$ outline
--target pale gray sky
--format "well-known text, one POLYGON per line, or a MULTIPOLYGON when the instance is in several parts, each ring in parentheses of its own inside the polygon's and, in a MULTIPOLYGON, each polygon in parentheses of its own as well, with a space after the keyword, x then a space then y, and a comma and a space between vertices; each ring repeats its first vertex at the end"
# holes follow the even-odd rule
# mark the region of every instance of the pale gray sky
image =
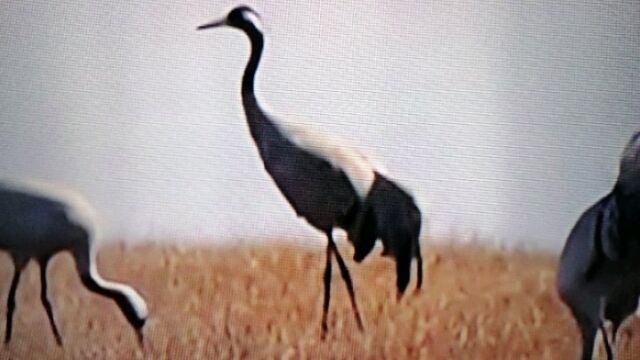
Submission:
MULTIPOLYGON (((640 127, 640 2, 562 1, 383 1, 369 4, 359 1, 270 1, 250 2, 262 16, 268 38, 257 86, 262 103, 278 118, 312 124, 340 135, 381 159, 392 174, 416 196, 426 219, 424 234, 435 239, 479 238, 558 251, 579 213, 609 190, 615 179, 620 151, 632 132, 640 127)), ((161 239, 219 241, 276 236, 321 244, 325 239, 295 215, 263 169, 244 122, 239 91, 240 79, 250 47, 242 33, 229 29, 195 32, 196 25, 225 15, 237 3, 229 1, 30 1, 4 0, 0 6, 0 177, 33 177, 63 183, 85 194, 111 225, 109 236, 131 240, 161 239)))

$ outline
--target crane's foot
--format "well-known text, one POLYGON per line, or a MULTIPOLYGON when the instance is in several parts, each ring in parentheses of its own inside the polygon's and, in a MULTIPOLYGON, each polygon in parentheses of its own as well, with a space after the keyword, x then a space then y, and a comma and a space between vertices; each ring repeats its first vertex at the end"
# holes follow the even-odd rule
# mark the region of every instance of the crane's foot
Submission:
POLYGON ((328 329, 326 322, 327 321, 323 321, 321 325, 321 332, 320 337, 321 341, 325 341, 328 329))
POLYGON ((57 331, 56 332, 55 330, 54 335, 56 342, 57 346, 62 347, 62 342, 61 337, 57 331))
POLYGON ((143 347, 144 349, 144 338, 143 333, 141 327, 140 329, 136 329, 136 336, 138 343, 142 349, 143 347))
POLYGON ((362 334, 364 331, 364 325, 362 323, 362 318, 361 320, 359 312, 356 316, 356 322, 358 325, 358 331, 359 329, 362 334))
MULTIPOLYGON (((12 327, 11 319, 9 319, 7 323, 7 325, 5 329, 5 333, 4 342, 5 346, 9 344, 11 340, 12 336, 12 327)), ((11 316, 13 315, 9 315, 7 316, 11 316)))

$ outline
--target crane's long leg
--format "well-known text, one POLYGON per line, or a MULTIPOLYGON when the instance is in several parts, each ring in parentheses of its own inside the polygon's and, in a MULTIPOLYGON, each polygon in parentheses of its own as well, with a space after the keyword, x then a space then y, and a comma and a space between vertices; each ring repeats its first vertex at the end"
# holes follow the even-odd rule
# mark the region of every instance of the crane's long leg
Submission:
MULTIPOLYGON (((612 360, 615 359, 611 339, 609 336, 609 332, 607 330, 607 326, 606 326, 604 321, 601 320, 599 325, 599 329, 602 335, 602 339, 604 346, 606 356, 608 360, 612 360)), ((598 344, 594 344, 595 347, 598 344)))
POLYGON ((329 306, 330 298, 330 293, 332 266, 331 257, 333 248, 328 244, 326 252, 326 265, 323 278, 324 282, 324 294, 323 311, 321 325, 321 339, 324 340, 326 336, 327 328, 327 315, 329 306))
POLYGON ((7 304, 7 313, 5 335, 5 343, 8 343, 10 341, 12 332, 12 324, 13 316, 15 308, 15 296, 21 273, 25 266, 27 262, 25 259, 13 257, 14 267, 14 273, 8 297, 7 304))
POLYGON ((603 341, 607 359, 614 360, 613 347, 615 344, 609 335, 608 328, 607 324, 612 324, 606 320, 605 314, 606 304, 606 300, 603 295, 600 299, 599 318, 599 322, 598 326, 602 334, 603 341))
POLYGON ((48 299, 47 294, 47 279, 46 275, 48 262, 50 258, 46 257, 39 260, 40 266, 41 290, 41 301, 45 309, 53 332, 57 343, 60 347, 62 345, 62 341, 55 322, 53 315, 52 307, 48 299))
POLYGON ((581 359, 586 360, 591 360, 594 349, 596 335, 597 333, 597 327, 593 326, 589 324, 579 324, 581 332, 583 342, 581 359))
POLYGON ((419 250, 418 249, 418 253, 416 257, 417 259, 417 281, 416 290, 420 290, 422 285, 423 279, 423 262, 421 254, 419 250))
POLYGON ((357 324, 360 331, 363 331, 363 325, 359 311, 357 306, 353 284, 349 271, 333 240, 330 230, 327 234, 330 247, 335 255, 341 272, 342 278, 344 279, 350 298, 353 311, 356 318, 357 324))

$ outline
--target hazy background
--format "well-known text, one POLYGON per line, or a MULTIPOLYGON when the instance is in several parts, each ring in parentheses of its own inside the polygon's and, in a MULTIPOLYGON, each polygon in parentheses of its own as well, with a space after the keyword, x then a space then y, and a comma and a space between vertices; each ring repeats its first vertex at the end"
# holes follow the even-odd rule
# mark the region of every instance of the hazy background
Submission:
MULTIPOLYGON (((257 82, 259 97, 272 114, 283 119, 311 123, 351 140, 383 161, 391 174, 415 194, 427 221, 423 233, 435 240, 479 240, 558 251, 579 213, 609 190, 615 179, 621 149, 640 122, 640 2, 564 1, 382 1, 372 5, 359 1, 270 1, 250 2, 263 18, 268 40, 257 82)), ((3 0, 0 6, 0 178, 32 177, 60 182, 84 193, 110 224, 109 237, 128 240, 229 241, 277 237, 323 244, 324 238, 296 216, 264 171, 245 124, 240 101, 240 79, 249 51, 249 41, 238 31, 226 29, 196 33, 196 25, 225 15, 237 3, 229 1, 47 1, 3 0)))

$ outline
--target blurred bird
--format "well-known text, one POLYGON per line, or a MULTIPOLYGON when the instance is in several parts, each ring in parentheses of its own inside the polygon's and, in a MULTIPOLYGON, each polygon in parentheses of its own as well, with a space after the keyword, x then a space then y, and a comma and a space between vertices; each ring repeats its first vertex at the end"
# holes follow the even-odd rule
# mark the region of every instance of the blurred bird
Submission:
POLYGON ((37 260, 40 266, 41 290, 41 301, 45 309, 57 343, 61 345, 62 341, 53 316, 52 307, 47 296, 47 284, 46 271, 49 260, 58 252, 69 251, 75 259, 76 267, 83 284, 91 291, 114 300, 136 331, 139 341, 142 341, 142 329, 148 315, 147 305, 138 292, 128 285, 106 280, 99 275, 96 265, 96 243, 100 235, 100 230, 93 209, 82 197, 68 190, 42 183, 30 182, 0 182, 0 250, 8 252, 13 261, 15 269, 8 296, 5 338, 5 344, 10 341, 12 333, 12 322, 15 305, 15 296, 21 273, 31 258, 37 260))
MULTIPOLYGON (((640 132, 636 132, 626 146, 622 154, 617 182, 612 191, 584 212, 571 231, 561 255, 557 283, 557 287, 561 298, 571 310, 581 332, 583 344, 582 359, 591 359, 596 334, 599 328, 605 333, 603 321, 611 321, 611 341, 615 342, 616 333, 623 320, 637 310, 640 293, 640 132)), ((607 343, 608 353, 613 358, 613 344, 607 343)))

